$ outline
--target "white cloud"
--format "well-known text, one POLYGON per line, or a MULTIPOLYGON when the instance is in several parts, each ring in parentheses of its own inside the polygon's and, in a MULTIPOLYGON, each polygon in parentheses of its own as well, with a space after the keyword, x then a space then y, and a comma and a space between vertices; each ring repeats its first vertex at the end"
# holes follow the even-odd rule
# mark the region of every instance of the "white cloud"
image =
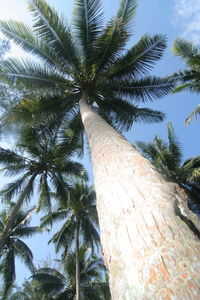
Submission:
POLYGON ((193 42, 196 44, 200 44, 200 1, 198 0, 174 0, 173 16, 173 20, 172 21, 175 26, 180 29, 180 36, 193 42))

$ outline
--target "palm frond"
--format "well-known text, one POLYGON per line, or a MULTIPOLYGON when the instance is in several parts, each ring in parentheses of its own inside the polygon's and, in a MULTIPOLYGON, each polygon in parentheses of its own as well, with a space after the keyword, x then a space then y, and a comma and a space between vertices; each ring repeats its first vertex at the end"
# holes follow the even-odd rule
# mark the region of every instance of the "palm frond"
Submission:
POLYGON ((65 208, 63 209, 59 208, 57 211, 49 213, 49 214, 43 217, 42 217, 41 221, 40 228, 42 228, 48 225, 51 225, 51 227, 53 223, 59 221, 66 220, 68 219, 70 214, 69 209, 65 208))
POLYGON ((119 8, 117 13, 117 17, 122 20, 123 25, 125 29, 127 32, 131 32, 133 29, 132 30, 134 18, 136 13, 137 3, 135 0, 121 0, 119 8))
POLYGON ((63 66, 59 64, 54 53, 51 53, 51 47, 47 47, 47 44, 43 42, 43 40, 37 37, 34 33, 31 27, 29 27, 26 25, 20 22, 14 21, 2 21, 1 20, 0 25, 1 30, 7 38, 11 39, 18 45, 26 52, 32 54, 43 61, 47 66, 52 68, 53 69, 57 69, 61 71, 59 72, 62 72, 63 66))
POLYGON ((174 132, 174 129, 171 123, 169 123, 167 127, 168 131, 169 148, 169 150, 172 154, 174 162, 176 162, 176 165, 179 166, 181 162, 182 158, 182 153, 180 144, 177 139, 174 132))
POLYGON ((36 88, 39 89, 51 88, 55 88, 62 85, 64 86, 67 84, 67 80, 60 74, 52 70, 52 68, 49 72, 49 68, 45 67, 38 63, 29 59, 24 60, 20 59, 8 58, 7 60, 1 61, 0 66, 0 76, 1 80, 9 84, 15 84, 18 88, 22 88, 26 87, 27 89, 32 90, 36 88))
POLYGON ((26 226, 27 227, 20 227, 15 229, 13 234, 15 234, 13 235, 20 238, 23 237, 30 237, 36 234, 41 232, 41 229, 40 231, 38 226, 34 226, 30 227, 26 226))
POLYGON ((34 268, 32 260, 33 260, 33 255, 29 247, 21 240, 17 238, 12 238, 12 245, 16 256, 17 256, 22 259, 23 263, 33 272, 34 268))
POLYGON ((37 211, 44 210, 48 212, 50 212, 52 207, 51 203, 51 199, 50 194, 51 194, 51 190, 49 186, 47 178, 47 174, 41 174, 39 188, 39 199, 37 207, 37 211))
POLYGON ((90 57, 92 53, 92 51, 96 51, 95 50, 92 46, 93 43, 97 38, 102 29, 102 14, 101 9, 102 9, 100 0, 76 0, 75 3, 75 7, 73 15, 74 15, 73 21, 74 29, 80 45, 82 47, 83 55, 85 62, 85 66, 86 68, 90 67, 88 64, 90 60, 90 57))
POLYGON ((189 125, 192 119, 193 120, 197 120, 200 114, 200 105, 198 105, 189 115, 186 119, 185 122, 186 125, 189 125))
POLYGON ((104 74, 110 79, 114 79, 118 80, 125 79, 132 79, 139 75, 147 75, 154 65, 156 61, 162 57, 164 49, 166 48, 166 40, 165 36, 160 35, 156 35, 152 37, 148 36, 149 35, 144 35, 136 45, 135 45, 117 60, 112 68, 108 70, 108 74, 104 74))
POLYGON ((102 87, 105 92, 110 90, 117 95, 130 101, 131 100, 146 102, 147 101, 152 101, 160 98, 165 96, 171 92, 173 91, 175 84, 171 79, 167 78, 150 77, 146 77, 141 79, 132 81, 130 80, 123 80, 120 82, 112 80, 111 80, 108 85, 108 82, 102 87))
POLYGON ((76 225, 72 216, 71 218, 66 221, 63 225, 59 231, 57 231, 49 241, 49 243, 53 242, 55 245, 55 249, 57 253, 61 248, 64 248, 67 253, 71 248, 73 244, 75 236, 75 229, 76 225))
POLYGON ((65 69, 65 71, 70 73, 69 71, 71 67, 75 68, 77 72, 80 66, 78 51, 74 41, 69 27, 64 20, 63 16, 58 14, 55 10, 48 5, 46 1, 42 0, 29 0, 29 9, 32 13, 34 18, 34 27, 35 31, 40 38, 45 39, 47 43, 50 43, 50 45, 53 49, 55 57, 59 57, 59 61, 65 69))
POLYGON ((14 282, 15 278, 15 267, 14 252, 12 248, 10 247, 9 246, 7 253, 6 253, 1 261, 1 265, 2 283, 3 283, 2 290, 2 295, 3 299, 6 299, 7 296, 10 288, 11 288, 14 282))
POLYGON ((173 46, 173 51, 175 55, 180 56, 188 62, 188 60, 198 54, 199 50, 192 42, 184 40, 185 39, 177 38, 174 43, 173 46))
POLYGON ((19 192, 23 189, 26 184, 27 180, 27 174, 26 174, 20 178, 17 179, 11 183, 7 184, 0 192, 1 197, 3 201, 8 202, 10 202, 13 197, 19 194, 19 192))

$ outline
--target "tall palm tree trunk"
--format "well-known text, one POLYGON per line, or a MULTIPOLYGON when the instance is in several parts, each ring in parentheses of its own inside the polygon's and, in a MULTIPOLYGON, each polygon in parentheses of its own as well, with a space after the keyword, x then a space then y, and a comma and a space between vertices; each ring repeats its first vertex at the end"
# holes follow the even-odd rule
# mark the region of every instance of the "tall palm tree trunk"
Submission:
POLYGON ((79 227, 80 229, 79 220, 77 224, 76 237, 76 300, 80 300, 80 262, 79 253, 80 249, 79 244, 79 227))
POLYGON ((165 181, 148 160, 143 157, 134 147, 110 126, 87 105, 87 96, 84 92, 80 101, 80 107, 82 119, 89 141, 92 159, 97 203, 101 234, 101 239, 105 263, 109 271, 112 300, 153 299, 171 299, 176 296, 176 299, 199 299, 200 289, 200 244, 198 239, 181 218, 181 214, 186 217, 185 207, 181 207, 181 200, 186 201, 186 194, 176 185, 165 181))

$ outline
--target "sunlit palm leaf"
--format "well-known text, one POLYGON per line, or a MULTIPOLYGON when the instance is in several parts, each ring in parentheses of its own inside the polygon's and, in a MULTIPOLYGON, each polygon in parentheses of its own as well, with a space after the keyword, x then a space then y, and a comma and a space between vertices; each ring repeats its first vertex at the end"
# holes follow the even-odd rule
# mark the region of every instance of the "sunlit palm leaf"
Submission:
POLYGON ((34 17, 34 28, 39 37, 45 39, 47 43, 50 43, 54 50, 55 55, 59 58, 60 62, 65 69, 65 71, 70 73, 70 67, 74 67, 78 72, 79 68, 79 61, 78 52, 69 27, 64 20, 62 16, 59 16, 55 10, 48 5, 46 1, 42 0, 43 1, 35 0, 29 0, 29 8, 32 13, 34 17))
POLYGON ((108 72, 108 78, 111 79, 111 78, 120 80, 123 79, 132 79, 136 76, 141 75, 147 75, 154 65, 156 61, 160 59, 166 46, 166 38, 161 35, 156 35, 152 37, 146 35, 141 38, 141 40, 117 60, 112 68, 108 72))
POLYGON ((88 68, 89 67, 88 62, 89 64, 91 53, 96 50, 91 46, 96 39, 101 31, 102 27, 102 22, 101 1, 99 0, 76 0, 75 3, 75 9, 73 15, 74 15, 73 22, 74 28, 81 47, 82 47, 83 55, 86 64, 86 68, 88 68))

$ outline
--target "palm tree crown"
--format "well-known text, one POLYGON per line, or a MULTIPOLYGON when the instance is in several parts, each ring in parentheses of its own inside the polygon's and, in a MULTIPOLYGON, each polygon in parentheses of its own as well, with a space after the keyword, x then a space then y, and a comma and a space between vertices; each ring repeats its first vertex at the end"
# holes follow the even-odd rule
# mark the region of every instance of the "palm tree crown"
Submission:
MULTIPOLYGON (((128 130, 134 121, 159 122, 165 116, 160 112, 145 108, 138 108, 139 104, 159 98, 169 93, 175 85, 167 78, 150 77, 149 74, 156 61, 160 59, 166 46, 166 38, 161 35, 149 36, 145 35, 130 49, 126 51, 126 45, 133 28, 133 20, 136 10, 136 0, 121 0, 117 14, 103 27, 101 0, 76 0, 73 16, 72 27, 67 24, 65 19, 60 15, 43 0, 29 0, 29 9, 33 16, 33 29, 22 23, 14 21, 1 21, 1 29, 7 38, 11 39, 27 52, 36 57, 39 61, 33 60, 10 58, 1 62, 1 79, 11 84, 13 80, 18 87, 25 88, 35 93, 39 90, 48 94, 48 99, 51 104, 55 103, 55 95, 63 95, 56 102, 57 107, 63 114, 68 111, 72 112, 71 123, 75 124, 78 132, 82 129, 78 103, 83 92, 87 94, 89 104, 113 126, 119 130, 128 130)), ((32 112, 38 111, 38 105, 41 110, 41 102, 28 100, 26 104, 32 112)), ((25 109, 23 100, 19 105, 18 110, 25 109)), ((48 103, 42 104, 46 107, 48 103)))
MULTIPOLYGON (((174 51, 175 55, 180 56, 185 62, 188 68, 188 69, 185 70, 175 74, 175 78, 176 76, 180 82, 183 82, 175 89, 175 93, 185 89, 189 89, 190 92, 194 93, 200 93, 200 81, 199 83, 200 77, 200 49, 197 47, 192 43, 183 39, 179 38, 175 40, 173 51, 174 51)), ((186 119, 186 123, 188 126, 191 120, 196 118, 197 119, 200 113, 200 105, 198 105, 191 113, 186 119)))
MULTIPOLYGON (((42 290, 48 295, 48 299, 55 299, 59 300, 66 299, 73 300, 76 294, 76 280, 75 263, 76 257, 75 253, 70 251, 67 255, 64 260, 58 262, 63 266, 59 271, 57 269, 48 267, 37 269, 32 277, 36 282, 39 282, 42 290)), ((87 300, 91 299, 98 300, 110 299, 109 292, 108 284, 103 278, 103 274, 104 268, 102 260, 91 254, 85 246, 80 246, 80 273, 81 295, 81 299, 87 300)))
MULTIPOLYGON (((13 283, 15 279, 15 257, 20 257, 27 267, 33 272, 34 268, 32 263, 33 255, 31 251, 27 245, 20 239, 24 237, 29 237, 33 235, 38 232, 39 232, 39 228, 35 226, 35 227, 29 225, 30 223, 30 216, 33 209, 30 210, 26 211, 19 210, 17 214, 15 220, 10 229, 0 260, 0 273, 2 280, 3 284, 2 291, 2 299, 6 299, 7 294, 13 283)), ((1 211, 0 218, 0 235, 1 235, 5 227, 10 213, 12 209, 15 204, 11 203, 9 208, 5 209, 6 210, 1 211)))
POLYGON ((173 125, 170 122, 168 125, 168 143, 165 143, 160 137, 156 136, 152 143, 137 142, 137 145, 144 155, 146 157, 151 160, 158 170, 170 181, 178 183, 182 187, 187 191, 190 196, 189 203, 188 203, 192 210, 199 215, 200 209, 200 156, 194 157, 196 158, 191 158, 182 163, 182 154, 181 147, 174 133, 173 125))

